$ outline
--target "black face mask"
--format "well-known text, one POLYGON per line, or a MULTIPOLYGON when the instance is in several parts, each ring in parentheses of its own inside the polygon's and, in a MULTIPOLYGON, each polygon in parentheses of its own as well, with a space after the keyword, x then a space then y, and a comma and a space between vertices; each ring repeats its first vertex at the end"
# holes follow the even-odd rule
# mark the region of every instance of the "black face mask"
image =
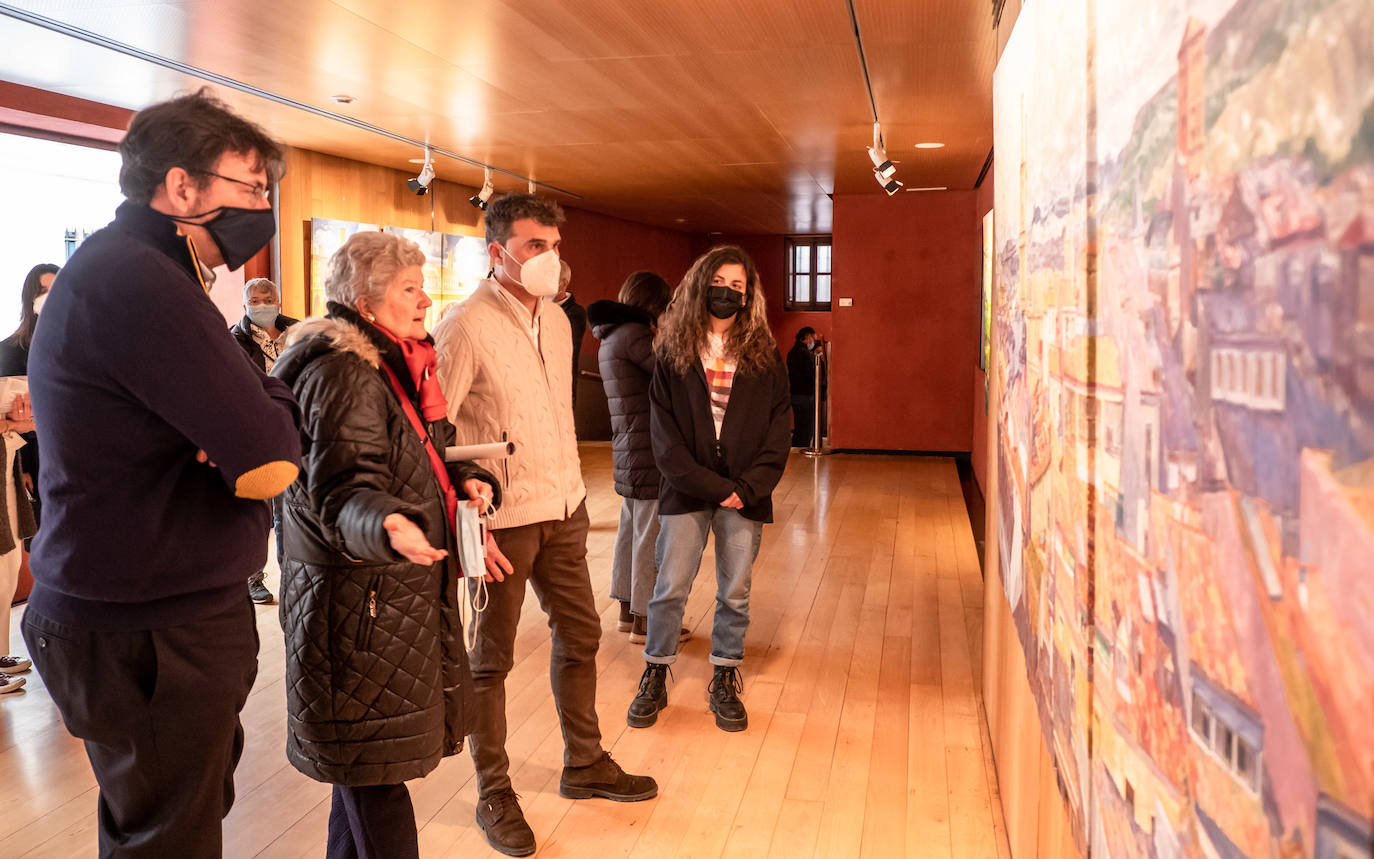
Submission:
POLYGON ((275 218, 272 209, 251 209, 226 206, 219 208, 218 214, 206 221, 197 221, 202 215, 183 218, 172 217, 174 221, 204 227, 220 251, 226 266, 231 270, 238 269, 269 243, 276 232, 275 218))
POLYGON ((709 286, 707 296, 707 304, 708 310, 713 317, 720 319, 729 319, 735 316, 744 305, 744 295, 727 286, 709 286))

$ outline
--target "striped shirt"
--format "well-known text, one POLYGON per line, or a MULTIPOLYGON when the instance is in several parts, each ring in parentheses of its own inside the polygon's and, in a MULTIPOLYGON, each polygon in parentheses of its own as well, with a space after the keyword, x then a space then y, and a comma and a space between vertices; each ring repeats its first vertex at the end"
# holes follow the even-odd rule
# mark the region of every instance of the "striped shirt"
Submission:
POLYGON ((723 337, 713 334, 708 334, 707 348, 702 354, 702 361, 707 381, 711 407, 717 439, 719 439, 724 417, 729 400, 736 364, 725 357, 723 337))

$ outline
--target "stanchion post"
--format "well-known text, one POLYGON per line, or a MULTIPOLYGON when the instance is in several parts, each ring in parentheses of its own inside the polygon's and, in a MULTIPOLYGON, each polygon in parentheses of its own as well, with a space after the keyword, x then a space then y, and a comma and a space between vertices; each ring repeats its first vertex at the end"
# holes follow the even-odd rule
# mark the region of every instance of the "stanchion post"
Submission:
POLYGON ((822 447, 821 411, 822 395, 822 349, 817 349, 812 353, 813 367, 813 427, 810 445, 801 451, 803 455, 810 457, 818 457, 826 454, 822 447))

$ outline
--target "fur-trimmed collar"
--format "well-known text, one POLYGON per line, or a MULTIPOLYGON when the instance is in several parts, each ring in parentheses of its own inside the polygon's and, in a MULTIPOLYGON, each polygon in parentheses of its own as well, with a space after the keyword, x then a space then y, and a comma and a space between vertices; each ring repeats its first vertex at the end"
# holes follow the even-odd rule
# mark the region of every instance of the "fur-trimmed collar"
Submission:
POLYGON ((285 334, 287 347, 306 339, 317 337, 327 340, 332 349, 355 354, 375 368, 381 368, 381 356, 379 351, 365 332, 347 320, 324 316, 313 316, 305 319, 290 327, 285 334))

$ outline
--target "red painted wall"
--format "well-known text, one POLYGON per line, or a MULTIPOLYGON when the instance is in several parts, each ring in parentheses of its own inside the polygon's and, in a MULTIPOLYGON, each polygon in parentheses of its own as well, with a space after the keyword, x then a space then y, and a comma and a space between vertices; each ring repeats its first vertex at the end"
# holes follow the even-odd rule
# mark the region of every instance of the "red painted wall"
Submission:
MULTIPOLYGON (((971 443, 971 461, 976 481, 986 497, 987 492, 988 422, 986 403, 987 390, 984 371, 979 368, 977 355, 972 366, 973 428, 971 443)), ((989 167, 983 183, 976 191, 976 201, 974 214, 975 226, 981 243, 982 216, 994 207, 994 193, 993 170, 989 167)), ((981 291, 979 301, 979 313, 981 316, 981 291)), ((981 272, 979 282, 981 290, 981 272)))
MULTIPOLYGON (((561 255, 572 268, 571 288, 578 303, 584 307, 599 299, 615 299, 625 278, 637 270, 653 270, 675 286, 692 261, 693 237, 687 233, 650 226, 580 209, 565 208, 567 219, 560 231, 562 236, 561 255)), ((594 378, 579 378, 575 415, 578 438, 585 441, 610 439, 609 416, 602 386, 594 378)), ((599 342, 588 329, 578 361, 582 370, 596 372, 599 342)))
POLYGON ((973 434, 971 368, 977 365, 981 254, 975 191, 834 196, 834 268, 833 353, 831 369, 832 445, 837 448, 930 451, 969 451, 973 434), (853 307, 839 307, 839 298, 853 298, 853 307))

